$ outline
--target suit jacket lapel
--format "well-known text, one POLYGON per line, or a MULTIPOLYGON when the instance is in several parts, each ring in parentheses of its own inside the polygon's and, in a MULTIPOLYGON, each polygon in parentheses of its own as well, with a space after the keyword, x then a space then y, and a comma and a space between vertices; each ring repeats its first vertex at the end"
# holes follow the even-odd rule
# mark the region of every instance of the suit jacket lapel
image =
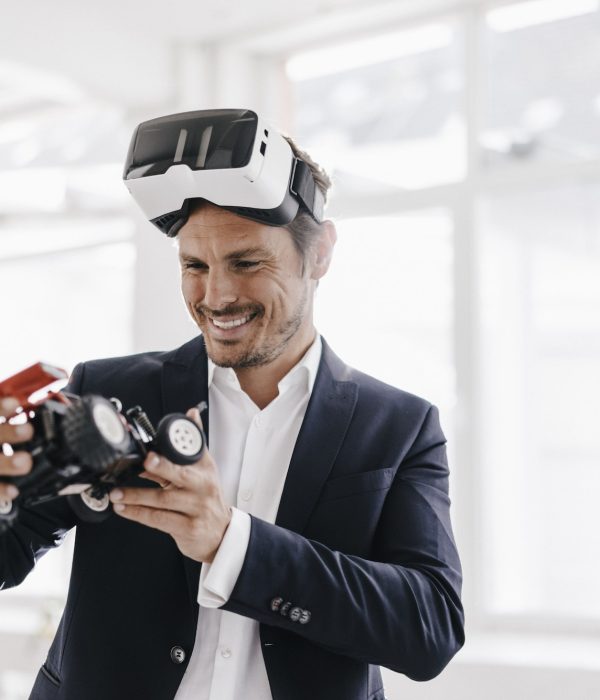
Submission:
MULTIPOLYGON (((202 401, 208 402, 208 379, 207 356, 202 336, 198 336, 178 349, 173 356, 164 363, 162 373, 162 394, 164 414, 176 412, 183 412, 202 401)), ((208 437, 208 410, 202 416, 204 430, 208 437)))
MULTIPOLYGON (((302 532, 308 520, 341 446, 349 426, 357 400, 358 388, 356 383, 348 380, 349 369, 331 350, 323 339, 323 350, 318 372, 302 426, 292 455, 275 524, 297 532, 302 532)), ((208 382, 207 359, 203 338, 199 336, 180 348, 163 365, 162 382, 163 414, 174 412, 183 412, 202 401, 208 401, 208 382)), ((183 556, 191 602, 196 604, 201 564, 183 556)), ((205 431, 208 436, 208 410, 202 417, 205 431)))
MULTIPOLYGON (((183 412, 203 401, 208 402, 208 382, 207 359, 203 338, 199 336, 181 347, 176 351, 173 357, 164 363, 162 373, 162 391, 163 411, 164 415, 175 412, 183 412)), ((191 602, 194 606, 197 601, 201 564, 187 557, 183 556, 185 570, 191 602)), ((208 440, 208 410, 202 414, 203 427, 208 440)))
POLYGON ((275 524, 297 532, 302 532, 307 523, 324 483, 330 472, 348 429, 356 403, 358 391, 357 383, 346 380, 349 369, 331 350, 324 340, 320 365, 302 426, 292 455, 275 524))

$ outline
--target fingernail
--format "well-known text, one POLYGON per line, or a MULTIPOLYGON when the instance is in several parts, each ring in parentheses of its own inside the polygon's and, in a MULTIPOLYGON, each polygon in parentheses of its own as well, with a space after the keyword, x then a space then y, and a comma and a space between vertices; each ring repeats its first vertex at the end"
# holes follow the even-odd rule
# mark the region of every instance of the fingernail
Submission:
POLYGON ((124 495, 122 490, 118 489, 113 489, 110 493, 110 497, 111 501, 117 501, 122 499, 124 495))
POLYGON ((13 412, 19 407, 19 403, 16 399, 12 398, 6 398, 1 400, 0 405, 1 409, 6 412, 13 412))
POLYGON ((146 462, 145 465, 147 469, 151 469, 156 468, 159 464, 160 460, 158 456, 157 455, 153 455, 149 457, 148 457, 146 462))
POLYGON ((6 488, 6 492, 8 497, 12 499, 16 498, 19 494, 19 492, 17 488, 13 485, 8 485, 6 488))
POLYGON ((12 460, 14 468, 18 470, 24 470, 29 468, 30 464, 30 459, 27 453, 19 452, 21 453, 15 453, 12 460))
POLYGON ((117 512, 121 512, 125 510, 125 505, 123 504, 118 503, 113 505, 113 510, 117 512))

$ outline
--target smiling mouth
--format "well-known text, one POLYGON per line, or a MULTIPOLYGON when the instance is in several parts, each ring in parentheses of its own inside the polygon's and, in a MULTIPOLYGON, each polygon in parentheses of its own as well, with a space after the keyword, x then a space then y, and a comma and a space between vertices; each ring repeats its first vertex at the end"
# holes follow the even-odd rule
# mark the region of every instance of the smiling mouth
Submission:
POLYGON ((226 330, 238 327, 243 325, 249 322, 255 315, 247 315, 239 318, 227 321, 218 320, 214 318, 209 319, 213 325, 220 329, 226 330))

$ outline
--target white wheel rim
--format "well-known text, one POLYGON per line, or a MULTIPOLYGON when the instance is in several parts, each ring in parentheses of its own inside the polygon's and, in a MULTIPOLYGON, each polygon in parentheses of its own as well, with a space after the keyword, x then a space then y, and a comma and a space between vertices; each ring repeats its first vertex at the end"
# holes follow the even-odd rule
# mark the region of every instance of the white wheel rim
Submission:
POLYGON ((169 439, 174 448, 181 454, 185 456, 192 456, 198 453, 202 446, 202 438, 199 428, 188 420, 182 418, 174 420, 169 426, 168 431, 169 439))
POLYGON ((12 501, 6 500, 0 500, 0 515, 9 515, 13 507, 13 505, 12 501))
POLYGON ((96 426, 104 439, 108 442, 114 445, 121 445, 125 436, 125 428, 114 408, 110 405, 102 403, 97 403, 93 408, 93 416, 96 426))
POLYGON ((99 512, 103 512, 109 507, 110 501, 108 494, 106 494, 100 499, 95 498, 88 489, 80 494, 83 501, 87 507, 94 511, 99 512))

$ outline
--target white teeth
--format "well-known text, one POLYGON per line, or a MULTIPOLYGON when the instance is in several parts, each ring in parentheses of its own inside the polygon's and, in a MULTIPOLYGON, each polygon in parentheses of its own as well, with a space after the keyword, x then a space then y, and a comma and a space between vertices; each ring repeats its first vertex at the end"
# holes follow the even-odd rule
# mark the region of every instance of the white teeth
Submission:
POLYGON ((247 322, 250 318, 250 315, 245 317, 225 322, 217 320, 213 318, 211 320, 214 325, 219 328, 224 329, 229 329, 240 326, 247 322))

